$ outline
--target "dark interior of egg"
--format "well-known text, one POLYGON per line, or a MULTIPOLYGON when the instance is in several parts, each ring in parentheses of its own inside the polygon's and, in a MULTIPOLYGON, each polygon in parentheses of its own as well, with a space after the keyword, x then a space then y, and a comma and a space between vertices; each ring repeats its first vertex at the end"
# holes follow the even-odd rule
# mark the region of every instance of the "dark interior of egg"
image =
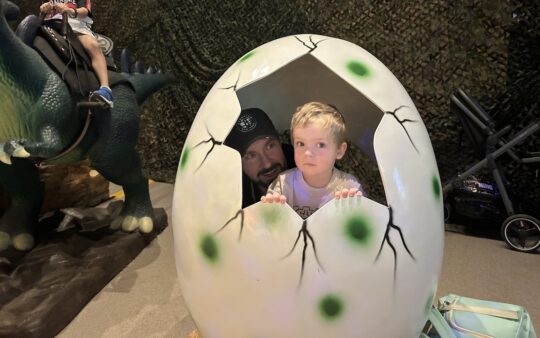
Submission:
POLYGON ((257 107, 265 111, 272 120, 278 132, 283 133, 289 129, 292 114, 298 106, 311 101, 318 101, 331 104, 338 108, 345 118, 347 130, 348 154, 341 162, 345 162, 358 151, 351 168, 351 163, 345 163, 345 167, 340 166, 340 162, 336 163, 337 167, 356 176, 371 191, 367 191, 369 198, 385 205, 386 200, 373 148, 373 140, 375 131, 385 113, 362 93, 353 87, 313 56, 309 54, 305 54, 274 72, 256 81, 239 88, 236 92, 242 109, 257 107))

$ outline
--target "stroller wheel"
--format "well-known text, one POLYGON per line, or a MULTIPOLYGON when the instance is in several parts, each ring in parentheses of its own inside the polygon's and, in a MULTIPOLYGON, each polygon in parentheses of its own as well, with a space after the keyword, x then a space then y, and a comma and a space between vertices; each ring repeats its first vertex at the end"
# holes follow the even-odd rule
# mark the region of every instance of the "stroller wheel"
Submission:
POLYGON ((451 205, 448 203, 444 203, 443 209, 444 211, 444 221, 445 223, 449 223, 450 222, 451 212, 451 205))
POLYGON ((512 249, 524 252, 531 252, 537 249, 540 245, 540 221, 539 221, 533 217, 526 214, 517 214, 509 217, 504 221, 501 230, 501 235, 504 240, 512 249))

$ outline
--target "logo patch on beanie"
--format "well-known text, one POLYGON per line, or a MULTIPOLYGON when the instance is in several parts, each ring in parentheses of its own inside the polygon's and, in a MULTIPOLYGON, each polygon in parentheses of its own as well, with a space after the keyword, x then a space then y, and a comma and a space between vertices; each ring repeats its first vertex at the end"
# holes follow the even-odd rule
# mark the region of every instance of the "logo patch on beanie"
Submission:
POLYGON ((257 121, 253 115, 249 114, 241 115, 237 122, 236 126, 240 132, 248 132, 254 129, 257 125, 257 121))

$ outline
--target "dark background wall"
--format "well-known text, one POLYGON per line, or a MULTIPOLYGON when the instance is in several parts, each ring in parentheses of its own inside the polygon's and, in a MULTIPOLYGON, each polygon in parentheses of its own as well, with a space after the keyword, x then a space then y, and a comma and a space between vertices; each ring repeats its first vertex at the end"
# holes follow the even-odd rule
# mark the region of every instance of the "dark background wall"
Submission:
MULTIPOLYGON (((500 124, 513 124, 515 131, 540 116, 540 25, 538 1, 483 0, 475 1, 348 1, 344 0, 234 1, 201 0, 169 1, 137 0, 128 2, 116 0, 94 2, 95 30, 113 38, 117 48, 127 47, 133 56, 177 76, 181 84, 157 95, 145 105, 142 115, 142 127, 139 149, 147 175, 157 180, 173 182, 184 139, 200 104, 213 84, 234 61, 250 50, 264 43, 283 36, 302 33, 322 34, 350 41, 366 49, 382 61, 402 83, 414 101, 430 133, 443 183, 474 160, 472 149, 466 138, 459 145, 458 138, 461 127, 450 109, 450 93, 461 87, 483 104, 500 124)), ((533 169, 516 169, 509 177, 518 190, 526 191, 536 201, 540 201, 539 184, 533 169)), ((24 14, 38 11, 38 1, 19 1, 24 14)), ((523 145, 523 149, 540 151, 540 143, 537 135, 523 145)))

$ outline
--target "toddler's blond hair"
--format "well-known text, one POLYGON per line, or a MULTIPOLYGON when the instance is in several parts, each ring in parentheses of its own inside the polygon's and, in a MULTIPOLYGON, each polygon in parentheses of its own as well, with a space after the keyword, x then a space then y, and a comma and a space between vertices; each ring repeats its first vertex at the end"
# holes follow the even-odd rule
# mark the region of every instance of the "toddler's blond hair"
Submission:
POLYGON ((298 107, 294 113, 291 121, 291 125, 290 129, 291 133, 291 139, 293 136, 293 130, 297 127, 305 127, 311 124, 318 124, 321 128, 328 129, 335 141, 337 146, 341 145, 342 143, 346 141, 346 131, 345 122, 343 116, 334 106, 320 102, 310 102, 298 107))

